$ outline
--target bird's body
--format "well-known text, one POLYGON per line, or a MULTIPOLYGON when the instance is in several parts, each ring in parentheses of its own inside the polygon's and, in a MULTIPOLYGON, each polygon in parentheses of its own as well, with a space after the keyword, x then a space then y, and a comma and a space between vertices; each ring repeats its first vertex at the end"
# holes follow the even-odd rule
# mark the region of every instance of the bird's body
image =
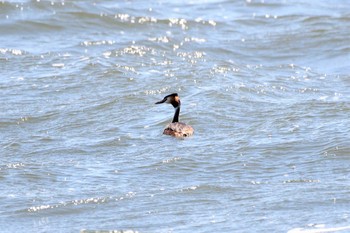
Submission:
POLYGON ((156 103, 157 104, 165 103, 172 104, 175 109, 175 112, 172 123, 168 124, 166 128, 164 129, 163 134, 170 135, 176 137, 187 137, 193 135, 194 131, 194 129, 190 126, 184 123, 180 122, 179 121, 179 116, 181 103, 179 97, 177 93, 175 93, 165 96, 163 100, 156 103))
POLYGON ((164 129, 163 134, 169 135, 177 137, 187 137, 192 135, 194 131, 192 127, 181 122, 175 122, 167 125, 168 126, 164 129))

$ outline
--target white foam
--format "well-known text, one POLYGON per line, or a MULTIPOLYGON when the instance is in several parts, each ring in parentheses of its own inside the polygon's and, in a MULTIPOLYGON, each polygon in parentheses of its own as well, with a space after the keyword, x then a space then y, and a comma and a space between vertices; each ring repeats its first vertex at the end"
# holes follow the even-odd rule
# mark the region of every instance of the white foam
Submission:
POLYGON ((350 226, 341 227, 337 227, 325 228, 325 226, 323 225, 319 225, 318 228, 311 229, 299 228, 292 229, 287 232, 288 233, 320 233, 335 232, 347 230, 350 230, 350 226))

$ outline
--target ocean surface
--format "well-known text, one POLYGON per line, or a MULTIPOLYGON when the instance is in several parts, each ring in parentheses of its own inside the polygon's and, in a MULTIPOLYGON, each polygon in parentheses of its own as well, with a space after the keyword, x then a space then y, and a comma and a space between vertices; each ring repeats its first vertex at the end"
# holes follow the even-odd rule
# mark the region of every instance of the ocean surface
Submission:
POLYGON ((91 1, 1 0, 0 8, 0 232, 93 232, 126 231, 144 233, 230 232, 291 233, 350 232, 350 1, 346 0, 245 0, 155 0, 91 1), (177 92, 182 102, 180 120, 189 124, 196 130, 191 138, 178 139, 161 134, 175 112, 171 105, 154 105, 166 95, 177 92))

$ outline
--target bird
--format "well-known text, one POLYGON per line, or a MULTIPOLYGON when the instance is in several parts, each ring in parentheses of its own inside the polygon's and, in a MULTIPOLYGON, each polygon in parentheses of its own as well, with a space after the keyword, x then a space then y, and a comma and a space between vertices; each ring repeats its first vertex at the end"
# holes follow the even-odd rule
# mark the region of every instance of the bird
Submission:
POLYGON ((181 105, 180 99, 177 93, 172 93, 172 94, 165 96, 161 101, 154 103, 156 104, 167 103, 172 105, 175 109, 175 113, 172 122, 167 125, 163 132, 163 134, 173 136, 179 138, 188 137, 194 134, 194 130, 191 126, 181 122, 179 122, 180 107, 181 105))

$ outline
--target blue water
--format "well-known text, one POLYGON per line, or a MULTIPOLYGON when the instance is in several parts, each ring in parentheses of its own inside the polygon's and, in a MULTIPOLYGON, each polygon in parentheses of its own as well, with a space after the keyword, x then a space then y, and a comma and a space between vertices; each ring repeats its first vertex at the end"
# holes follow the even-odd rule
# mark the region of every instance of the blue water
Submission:
POLYGON ((1 232, 102 232, 127 230, 141 232, 350 232, 349 165, 350 61, 350 5, 348 1, 146 1, 38 1, 0 1, 0 220, 1 232), (189 124, 196 130, 194 136, 183 140, 162 135, 164 127, 171 121, 174 111, 171 105, 154 105, 172 92, 178 92, 182 102, 180 120, 189 124))

